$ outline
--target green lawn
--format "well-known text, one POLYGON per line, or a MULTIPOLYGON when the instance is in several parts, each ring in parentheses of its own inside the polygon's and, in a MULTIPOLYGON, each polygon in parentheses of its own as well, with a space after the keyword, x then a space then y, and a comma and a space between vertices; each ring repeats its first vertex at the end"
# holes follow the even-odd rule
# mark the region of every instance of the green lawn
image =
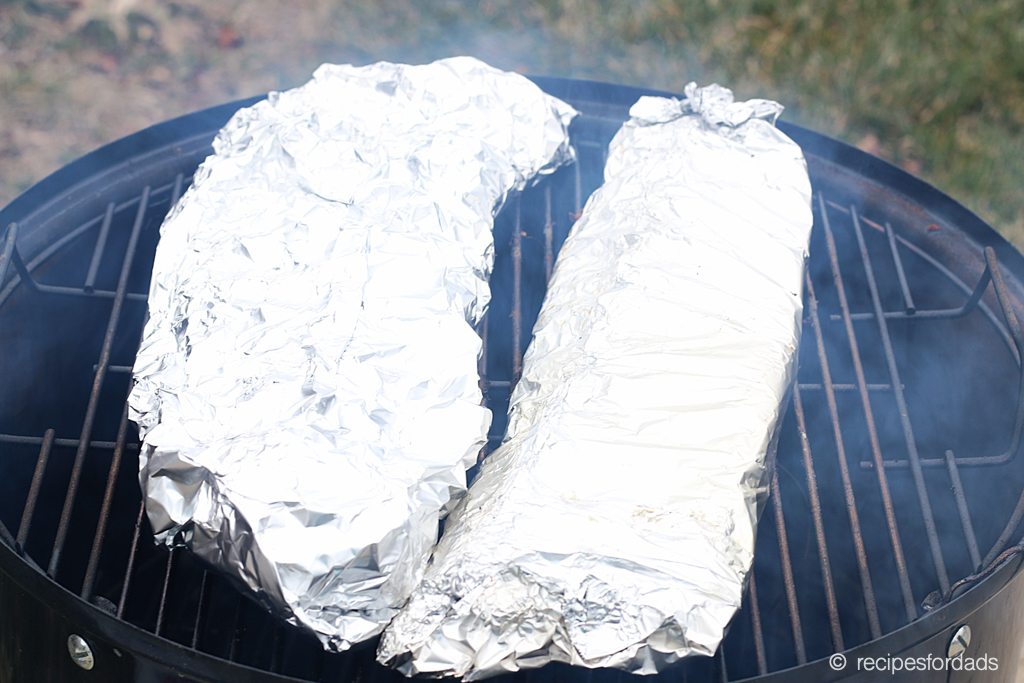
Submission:
POLYGON ((741 97, 761 96, 779 100, 788 106, 787 118, 861 146, 932 182, 989 220, 1020 246, 1024 246, 1024 3, 1020 0, 993 1, 973 0, 845 0, 741 1, 637 0, 628 3, 569 0, 545 0, 545 24, 566 42, 565 55, 577 51, 586 60, 567 68, 554 62, 553 70, 658 86, 678 91, 687 79, 714 80, 730 85, 741 97))
POLYGON ((183 112, 270 89, 297 86, 320 62, 421 61, 459 53, 473 54, 500 67, 533 73, 591 78, 679 91, 688 80, 716 81, 733 88, 739 97, 769 97, 787 105, 786 118, 862 146, 920 175, 972 208, 1024 248, 1024 0, 991 1, 829 0, 700 0, 481 0, 343 0, 331 2, 316 0, 179 0, 0 0, 0 202, 66 161, 114 137, 183 112))

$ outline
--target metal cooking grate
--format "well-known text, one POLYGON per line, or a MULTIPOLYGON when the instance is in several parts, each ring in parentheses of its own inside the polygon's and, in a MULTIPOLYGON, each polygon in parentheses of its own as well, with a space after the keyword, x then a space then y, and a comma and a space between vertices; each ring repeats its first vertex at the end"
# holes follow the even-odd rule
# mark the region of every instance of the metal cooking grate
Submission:
MULTIPOLYGON (((747 599, 717 657, 694 660, 666 677, 694 676, 726 681, 779 670, 851 648, 913 621, 998 562, 1024 516, 1024 493, 995 505, 987 491, 995 477, 1024 490, 1021 468, 1004 468, 1020 448, 1024 405, 1000 377, 1020 371, 1024 341, 993 251, 986 250, 987 267, 977 283, 966 283, 890 225, 885 215, 865 216, 815 165, 815 226, 805 294, 805 327, 799 377, 782 431, 747 599), (986 357, 952 379, 931 377, 935 368, 976 349, 1005 348, 1004 358, 986 357), (991 519, 993 509, 1012 509, 1004 528, 991 519), (994 407, 960 413, 991 393, 994 407)), ((0 325, 26 326, 24 336, 45 359, 25 362, 61 385, 36 387, 15 382, 27 399, 0 427, 2 461, 10 468, 7 516, 19 552, 58 583, 115 616, 171 641, 224 659, 306 680, 338 681, 400 678, 373 665, 372 646, 339 655, 324 653, 314 639, 267 616, 220 576, 206 571, 187 552, 154 547, 135 478, 138 443, 124 404, 144 315, 145 290, 160 222, 191 180, 182 173, 86 219, 25 264, 18 250, 18 225, 7 227, 0 270, 0 325), (30 414, 32 401, 45 405, 54 389, 63 394, 59 410, 30 414), (39 342, 53 336, 47 326, 74 329, 60 347, 39 342), (30 310, 39 321, 21 323, 30 310)), ((510 201, 496 223, 495 297, 483 330, 482 387, 495 416, 489 449, 500 443, 509 399, 557 252, 589 193, 600 183, 606 145, 618 122, 588 116, 575 130, 579 161, 510 201)), ((599 670, 591 678, 624 679, 629 675, 599 670)), ((524 678, 558 677, 551 666, 524 678)))

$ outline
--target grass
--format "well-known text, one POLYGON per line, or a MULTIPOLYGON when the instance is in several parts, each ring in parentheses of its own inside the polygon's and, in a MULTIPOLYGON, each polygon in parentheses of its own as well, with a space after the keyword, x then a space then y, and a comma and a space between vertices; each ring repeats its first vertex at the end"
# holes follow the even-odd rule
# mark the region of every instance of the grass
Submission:
POLYGON ((787 118, 858 145, 924 177, 977 212, 1024 248, 1024 0, 698 0, 419 0, 337 1, 147 0, 0 0, 0 203, 66 160, 113 138, 180 113, 270 89, 299 85, 320 62, 423 61, 454 54, 473 54, 500 67, 533 73, 592 78, 679 91, 688 80, 728 84, 741 97, 769 97, 788 105, 787 118))
POLYGON ((596 34, 607 51, 588 70, 597 75, 609 74, 677 90, 690 75, 729 84, 742 97, 760 96, 779 100, 788 106, 787 118, 857 144, 936 184, 990 221, 1018 244, 1024 247, 1024 1, 934 0, 742 0, 736 1, 642 0, 626 3, 585 0, 548 0, 544 8, 551 24, 576 47, 588 44, 596 34), (629 54, 644 51, 649 64, 640 64, 629 54), (674 61, 690 65, 685 76, 671 66, 674 61), (649 65, 664 65, 662 75, 649 65))

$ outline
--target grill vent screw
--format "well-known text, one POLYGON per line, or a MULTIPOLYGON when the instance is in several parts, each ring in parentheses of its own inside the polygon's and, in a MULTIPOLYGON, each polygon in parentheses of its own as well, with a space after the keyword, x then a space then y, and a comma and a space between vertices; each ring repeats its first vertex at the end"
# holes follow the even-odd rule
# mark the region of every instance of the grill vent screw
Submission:
POLYGON ((962 655, 966 650, 970 643, 971 637, 971 630, 969 626, 965 624, 958 628, 953 637, 948 648, 947 657, 951 659, 962 655))
POLYGON ((72 634, 68 639, 68 647, 71 658, 77 665, 86 670, 91 670, 94 666, 95 661, 89 644, 80 636, 76 634, 72 634))

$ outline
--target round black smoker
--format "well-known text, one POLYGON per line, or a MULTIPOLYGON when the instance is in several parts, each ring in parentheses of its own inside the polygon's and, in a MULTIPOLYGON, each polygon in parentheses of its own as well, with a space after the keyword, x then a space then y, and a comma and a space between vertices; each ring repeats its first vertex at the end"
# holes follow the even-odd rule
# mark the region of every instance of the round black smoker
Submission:
MULTIPOLYGON (((666 681, 889 679, 893 658, 913 657, 921 680, 1013 680, 1024 627, 1024 581, 1019 577, 1024 495, 1024 460, 1019 455, 1024 408, 1020 402, 1024 257, 975 215, 922 181, 837 141, 782 122, 807 155, 814 191, 815 222, 805 295, 805 315, 798 381, 783 424, 770 496, 760 523, 754 568, 744 603, 715 658, 695 658, 655 678, 666 681), (987 671, 963 671, 968 658, 976 668, 984 656, 987 671)), ((312 637, 271 617, 184 551, 155 547, 142 507, 137 478, 138 439, 124 412, 159 226, 209 150, 214 134, 247 99, 163 123, 95 151, 38 183, 0 212, 3 239, 0 269, 0 681, 404 681, 374 663, 373 642, 342 654, 325 654, 312 637)), ((601 183, 606 146, 638 97, 650 91, 579 81, 537 78, 538 84, 583 112, 571 130, 579 161, 510 201, 496 220, 496 257, 482 366, 486 398, 495 415, 491 445, 502 437, 509 395, 557 252, 590 193, 601 183)), ((633 680, 629 674, 552 666, 510 677, 521 681, 633 680)))

